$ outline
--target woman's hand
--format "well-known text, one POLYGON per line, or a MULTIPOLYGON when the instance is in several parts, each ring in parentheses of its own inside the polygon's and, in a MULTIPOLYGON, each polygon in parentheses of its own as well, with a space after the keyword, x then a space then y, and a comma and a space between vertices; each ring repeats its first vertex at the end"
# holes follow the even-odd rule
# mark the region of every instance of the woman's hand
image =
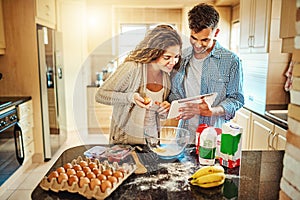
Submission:
POLYGON ((156 105, 160 106, 159 107, 159 110, 158 108, 157 112, 159 115, 164 115, 168 113, 170 108, 170 103, 166 101, 160 102, 156 101, 155 104, 156 105))
POLYGON ((135 104, 142 108, 144 108, 149 109, 152 104, 152 100, 149 102, 151 103, 145 104, 145 101, 143 97, 141 97, 139 93, 135 93, 133 97, 133 100, 135 104))

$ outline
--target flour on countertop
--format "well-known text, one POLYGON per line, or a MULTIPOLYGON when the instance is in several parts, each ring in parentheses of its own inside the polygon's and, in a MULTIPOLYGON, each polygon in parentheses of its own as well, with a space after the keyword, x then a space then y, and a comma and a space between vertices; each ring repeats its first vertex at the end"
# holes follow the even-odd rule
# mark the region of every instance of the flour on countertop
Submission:
POLYGON ((138 177, 134 180, 134 181, 127 184, 128 185, 134 185, 142 191, 144 190, 155 189, 159 188, 164 189, 168 191, 176 191, 189 190, 190 188, 189 182, 188 180, 193 172, 193 168, 196 167, 194 163, 187 161, 189 162, 181 163, 168 163, 164 164, 164 163, 158 165, 159 171, 158 169, 158 174, 153 174, 149 176, 145 177, 146 176, 138 177))

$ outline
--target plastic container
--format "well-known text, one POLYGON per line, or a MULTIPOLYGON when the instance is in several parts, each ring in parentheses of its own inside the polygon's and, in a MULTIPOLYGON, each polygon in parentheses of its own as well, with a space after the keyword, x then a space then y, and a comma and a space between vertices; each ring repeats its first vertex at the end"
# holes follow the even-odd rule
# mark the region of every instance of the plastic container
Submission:
POLYGON ((208 127, 204 129, 200 135, 199 161, 200 165, 214 165, 215 163, 215 158, 217 143, 217 131, 212 127, 208 127))
POLYGON ((195 139, 196 152, 197 156, 199 154, 200 138, 200 136, 203 130, 209 126, 206 124, 200 124, 197 129, 196 132, 196 141, 195 139))

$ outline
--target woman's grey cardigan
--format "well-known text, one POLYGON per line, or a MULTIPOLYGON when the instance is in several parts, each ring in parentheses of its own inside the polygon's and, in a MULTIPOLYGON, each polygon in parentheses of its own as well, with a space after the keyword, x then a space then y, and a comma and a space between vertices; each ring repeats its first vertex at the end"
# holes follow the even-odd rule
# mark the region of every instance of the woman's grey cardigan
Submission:
MULTIPOLYGON (((119 66, 115 72, 111 75, 109 77, 98 90, 95 97, 96 101, 97 102, 108 105, 113 105, 113 109, 111 121, 110 134, 110 138, 109 142, 115 144, 141 144, 145 143, 144 138, 144 122, 146 110, 134 104, 133 97, 134 93, 145 93, 144 85, 147 81, 143 78, 146 71, 144 65, 145 64, 133 62, 125 62, 119 66)), ((166 100, 170 90, 170 81, 169 74, 164 72, 163 77, 164 91, 163 100, 166 100)))

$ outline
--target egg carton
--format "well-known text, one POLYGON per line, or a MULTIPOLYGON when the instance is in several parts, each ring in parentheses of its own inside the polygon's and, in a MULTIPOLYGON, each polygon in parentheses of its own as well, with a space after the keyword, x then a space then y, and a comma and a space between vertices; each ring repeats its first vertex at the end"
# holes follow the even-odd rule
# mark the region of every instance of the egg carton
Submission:
POLYGON ((62 180, 60 184, 57 179, 58 178, 53 178, 49 181, 47 176, 46 176, 42 179, 40 183, 40 187, 46 191, 51 190, 55 192, 63 191, 67 191, 71 193, 78 193, 88 199, 94 198, 97 199, 104 199, 107 197, 122 184, 122 182, 128 178, 136 169, 136 165, 132 164, 124 163, 120 166, 117 162, 110 163, 106 160, 101 163, 98 159, 94 159, 92 160, 86 157, 84 160, 80 155, 78 158, 73 160, 71 163, 73 165, 78 164, 83 160, 88 162, 86 163, 94 162, 97 164, 98 168, 102 170, 102 171, 110 169, 113 172, 121 168, 123 169, 123 178, 118 177, 118 182, 112 184, 113 188, 107 188, 103 193, 101 190, 100 186, 95 186, 93 190, 90 187, 88 183, 83 185, 82 187, 79 186, 79 182, 73 182, 72 185, 68 185, 68 180, 62 180))

